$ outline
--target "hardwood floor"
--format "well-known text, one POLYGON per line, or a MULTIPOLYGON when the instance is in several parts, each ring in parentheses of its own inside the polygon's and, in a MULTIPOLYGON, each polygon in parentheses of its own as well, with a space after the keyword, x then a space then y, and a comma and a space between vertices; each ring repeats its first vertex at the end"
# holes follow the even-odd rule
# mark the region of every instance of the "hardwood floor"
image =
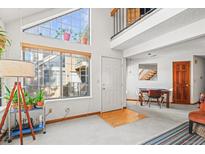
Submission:
POLYGON ((140 114, 134 111, 127 109, 122 109, 118 110, 107 112, 100 114, 100 117, 108 123, 113 127, 117 127, 125 124, 131 123, 144 118, 145 116, 142 114, 140 114))

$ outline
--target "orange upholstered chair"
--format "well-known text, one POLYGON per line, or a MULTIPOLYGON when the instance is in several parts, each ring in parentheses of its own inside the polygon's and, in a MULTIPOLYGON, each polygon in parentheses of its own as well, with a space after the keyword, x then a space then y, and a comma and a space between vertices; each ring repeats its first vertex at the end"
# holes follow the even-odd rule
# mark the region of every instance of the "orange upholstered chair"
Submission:
POLYGON ((193 131, 193 123, 197 123, 200 124, 205 125, 205 102, 204 102, 200 104, 200 108, 199 111, 194 111, 189 113, 189 133, 192 133, 193 131))

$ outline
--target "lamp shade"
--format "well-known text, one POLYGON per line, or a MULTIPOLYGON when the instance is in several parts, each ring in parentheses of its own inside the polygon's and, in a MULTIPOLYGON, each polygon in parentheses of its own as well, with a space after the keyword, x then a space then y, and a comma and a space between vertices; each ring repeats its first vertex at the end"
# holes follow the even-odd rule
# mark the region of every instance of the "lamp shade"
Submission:
POLYGON ((34 77, 35 75, 35 67, 33 63, 17 60, 0 60, 0 77, 34 77))

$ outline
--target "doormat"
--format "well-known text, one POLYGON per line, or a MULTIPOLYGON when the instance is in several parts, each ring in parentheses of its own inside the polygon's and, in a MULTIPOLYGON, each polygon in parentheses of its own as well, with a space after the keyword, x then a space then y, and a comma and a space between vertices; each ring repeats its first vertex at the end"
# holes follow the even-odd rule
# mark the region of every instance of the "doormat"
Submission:
POLYGON ((140 114, 134 111, 127 109, 121 109, 119 110, 111 111, 102 113, 99 115, 101 118, 113 127, 116 127, 130 123, 133 123, 134 122, 142 119, 146 117, 142 114, 140 114))

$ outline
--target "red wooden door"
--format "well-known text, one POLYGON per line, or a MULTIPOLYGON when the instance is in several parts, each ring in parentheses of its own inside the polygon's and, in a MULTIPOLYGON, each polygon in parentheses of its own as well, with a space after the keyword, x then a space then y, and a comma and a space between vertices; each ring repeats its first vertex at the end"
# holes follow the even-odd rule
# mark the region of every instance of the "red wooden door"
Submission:
POLYGON ((188 61, 185 61, 181 62, 173 62, 173 101, 174 103, 183 104, 190 104, 190 62, 188 61))

